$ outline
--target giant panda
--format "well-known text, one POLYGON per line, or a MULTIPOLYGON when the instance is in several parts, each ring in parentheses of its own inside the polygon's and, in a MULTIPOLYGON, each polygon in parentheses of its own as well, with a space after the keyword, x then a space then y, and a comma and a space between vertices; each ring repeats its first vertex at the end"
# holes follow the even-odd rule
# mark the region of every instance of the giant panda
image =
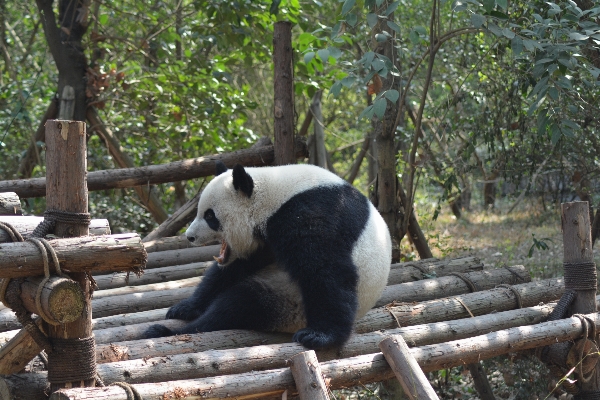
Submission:
POLYGON ((311 349, 340 346, 349 338, 355 320, 363 316, 378 300, 387 282, 391 259, 391 242, 388 228, 379 213, 365 196, 341 178, 322 168, 310 165, 291 165, 271 167, 247 168, 237 165, 230 171, 218 161, 217 175, 205 188, 199 200, 197 216, 185 233, 190 242, 196 245, 221 239, 221 251, 214 264, 209 268, 192 296, 169 308, 166 318, 190 321, 183 329, 171 330, 162 325, 153 325, 146 332, 147 338, 231 329, 246 329, 263 331, 294 332, 293 340, 311 349))

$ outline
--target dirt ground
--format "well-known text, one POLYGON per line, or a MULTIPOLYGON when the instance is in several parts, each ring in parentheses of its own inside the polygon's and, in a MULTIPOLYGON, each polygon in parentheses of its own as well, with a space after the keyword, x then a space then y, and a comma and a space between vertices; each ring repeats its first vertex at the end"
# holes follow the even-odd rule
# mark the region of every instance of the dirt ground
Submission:
MULTIPOLYGON (((511 204, 499 202, 494 210, 479 210, 463 213, 463 218, 457 220, 448 210, 443 210, 436 221, 432 221, 433 206, 421 203, 417 205, 418 219, 427 237, 434 256, 438 258, 455 257, 469 255, 479 257, 487 268, 517 265, 524 265, 530 272, 533 280, 562 276, 563 246, 559 208, 542 212, 536 204, 524 202, 521 207, 507 215, 511 204), (534 239, 538 241, 538 247, 534 245, 534 239)), ((556 381, 549 376, 549 371, 531 354, 522 354, 509 357, 500 357, 483 362, 496 399, 520 400, 555 399, 565 400, 573 398, 560 390, 555 390, 556 381)), ((478 399, 469 371, 460 367, 429 374, 430 380, 441 399, 478 399)), ((371 385, 359 390, 336 393, 335 399, 401 399, 407 397, 390 393, 388 385, 371 385)), ((408 259, 418 258, 410 244, 401 249, 408 259)), ((594 249, 596 263, 600 264, 598 250, 594 249)))

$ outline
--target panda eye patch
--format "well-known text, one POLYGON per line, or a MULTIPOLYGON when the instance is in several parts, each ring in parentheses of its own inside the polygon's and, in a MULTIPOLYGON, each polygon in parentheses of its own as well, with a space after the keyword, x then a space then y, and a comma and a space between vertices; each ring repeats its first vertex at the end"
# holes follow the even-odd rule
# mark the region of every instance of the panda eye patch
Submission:
POLYGON ((220 223, 215 214, 213 210, 214 209, 207 209, 204 214, 204 218, 210 228, 216 231, 220 230, 220 223))

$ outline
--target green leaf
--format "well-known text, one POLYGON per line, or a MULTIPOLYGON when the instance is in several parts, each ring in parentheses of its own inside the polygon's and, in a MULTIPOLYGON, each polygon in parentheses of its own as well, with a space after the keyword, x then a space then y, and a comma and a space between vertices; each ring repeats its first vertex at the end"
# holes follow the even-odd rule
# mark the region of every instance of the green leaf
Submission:
POLYGON ((570 31, 569 36, 571 39, 579 41, 583 40, 587 40, 589 37, 588 35, 584 35, 577 32, 571 32, 570 31))
POLYGON ((273 0, 270 6, 269 12, 271 13, 269 14, 277 15, 279 10, 279 5, 280 7, 281 0, 273 0))
POLYGON ((372 118, 372 116, 374 112, 373 105, 370 105, 363 110, 359 116, 359 119, 361 119, 364 117, 368 118, 368 119, 372 118))
POLYGON ((466 1, 460 0, 455 0, 452 5, 452 11, 455 12, 460 12, 466 10, 468 7, 466 1))
POLYGON ((358 18, 357 20, 357 15, 354 13, 349 13, 346 17, 346 22, 350 25, 354 27, 356 25, 358 18))
POLYGON ((384 13, 385 16, 388 16, 394 12, 398 7, 400 2, 399 1, 395 1, 388 6, 384 13))
POLYGON ((377 59, 373 61, 371 65, 375 71, 379 71, 383 69, 385 67, 385 63, 383 60, 377 59))
POLYGON ((100 15, 99 21, 101 25, 105 25, 107 24, 109 19, 109 15, 105 14, 101 14, 103 15, 100 15))
POLYGON ((375 56, 375 53, 371 51, 370 51, 366 53, 365 52, 364 60, 365 58, 364 66, 367 70, 368 69, 370 68, 375 56))
POLYGON ((528 116, 532 116, 533 114, 545 100, 545 96, 543 96, 537 101, 532 104, 529 109, 527 114, 528 116))
POLYGON ((297 40, 300 44, 307 45, 311 43, 315 40, 317 39, 313 34, 306 32, 303 33, 299 35, 297 40))
POLYGON ((337 59, 342 55, 342 51, 339 48, 335 47, 330 47, 326 50, 328 50, 330 54, 329 55, 335 59, 337 59))
POLYGON ((356 78, 351 76, 347 76, 341 80, 342 85, 348 88, 352 86, 356 80, 356 78))
POLYGON ((471 16, 471 23, 474 27, 479 28, 486 22, 486 17, 482 15, 478 14, 474 14, 472 15, 471 16))
POLYGON ((507 0, 496 0, 496 4, 500 7, 505 10, 507 10, 508 4, 507 5, 507 0))
POLYGON ((383 4, 384 0, 376 0, 376 6, 379 7, 383 4))
POLYGON ((393 89, 385 91, 383 95, 391 102, 394 103, 398 100, 399 96, 399 92, 397 90, 393 89))
POLYGON ((387 105, 387 101, 385 98, 381 97, 377 99, 373 105, 374 111, 377 116, 381 119, 384 116, 387 105))
POLYGON ((499 37, 503 36, 503 30, 500 28, 495 24, 491 22, 488 22, 488 30, 492 32, 495 36, 499 37))
POLYGON ((391 21, 387 21, 387 25, 394 31, 399 34, 400 32, 400 28, 395 22, 391 21))
POLYGON ((537 126, 538 134, 541 134, 540 135, 545 133, 548 125, 549 119, 547 113, 547 109, 543 109, 538 112, 537 119, 537 126))
POLYGON ((304 54, 304 62, 307 64, 314 58, 315 54, 315 52, 313 51, 311 51, 304 54))
POLYGON ((568 90, 572 89, 572 84, 570 80, 563 76, 560 76, 556 81, 559 86, 565 89, 569 89, 568 90))
POLYGON ((317 51, 317 54, 321 60, 325 63, 328 59, 330 54, 329 50, 325 49, 322 49, 317 51))
POLYGON ((558 90, 554 87, 550 87, 552 88, 549 88, 548 93, 553 100, 557 100, 559 95, 559 94, 558 90))
POLYGON ((376 34, 375 37, 376 41, 380 43, 385 42, 388 38, 388 36, 384 34, 378 33, 380 34, 376 34))
POLYGON ((409 39, 413 44, 417 44, 420 42, 420 38, 419 34, 415 31, 414 30, 409 33, 409 39))
POLYGON ((568 119, 565 119, 561 121, 562 125, 567 126, 572 129, 578 130, 580 127, 578 124, 568 119))
POLYGON ((378 21, 378 17, 377 14, 373 13, 369 13, 366 17, 368 25, 371 29, 376 25, 378 21))
POLYGON ((332 86, 330 89, 329 94, 333 94, 335 98, 336 97, 339 95, 342 88, 342 84, 341 81, 336 81, 332 86))
POLYGON ((523 41, 520 37, 516 36, 511 40, 511 48, 515 57, 521 54, 523 49, 523 41))
POLYGON ((508 28, 504 28, 502 32, 505 37, 509 39, 513 39, 515 37, 515 33, 513 32, 508 28))
POLYGON ((354 7, 356 0, 346 0, 343 5, 341 15, 343 16, 345 15, 354 7))
POLYGON ((489 12, 493 10, 495 6, 495 0, 483 0, 482 3, 484 8, 486 12, 489 12))

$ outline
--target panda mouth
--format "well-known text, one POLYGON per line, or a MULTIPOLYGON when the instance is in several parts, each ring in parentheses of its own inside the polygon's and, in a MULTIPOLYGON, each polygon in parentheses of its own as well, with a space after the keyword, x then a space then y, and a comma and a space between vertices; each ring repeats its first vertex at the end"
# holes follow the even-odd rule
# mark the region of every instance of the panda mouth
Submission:
POLYGON ((214 258, 217 262, 219 265, 223 265, 228 261, 230 254, 230 249, 225 240, 222 240, 221 245, 219 256, 214 258))

